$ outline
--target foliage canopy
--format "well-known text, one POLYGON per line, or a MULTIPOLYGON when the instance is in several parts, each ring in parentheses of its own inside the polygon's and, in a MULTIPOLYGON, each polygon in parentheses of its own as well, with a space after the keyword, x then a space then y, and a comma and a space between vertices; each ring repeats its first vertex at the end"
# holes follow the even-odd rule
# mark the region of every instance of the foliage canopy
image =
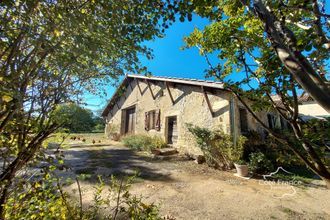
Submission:
MULTIPOLYGON (((281 144, 289 147, 305 164, 325 181, 330 188, 330 176, 329 167, 323 153, 328 147, 324 138, 318 139, 308 139, 311 135, 309 127, 311 123, 301 119, 299 112, 299 98, 301 94, 307 93, 325 109, 330 112, 329 60, 330 56, 330 44, 329 37, 330 29, 329 16, 325 11, 325 1, 269 1, 257 0, 249 1, 239 0, 229 1, 224 0, 220 1, 181 1, 180 9, 182 14, 194 12, 203 17, 209 18, 212 22, 202 30, 196 28, 185 40, 187 48, 192 47, 197 47, 209 65, 206 75, 225 82, 226 86, 245 107, 262 127, 276 139, 281 144), (290 124, 290 132, 276 131, 272 129, 254 112, 263 111, 275 112, 290 124), (215 64, 211 63, 210 54, 216 54, 220 61, 215 64), (235 80, 231 80, 229 76, 235 75, 235 80)), ((315 135, 319 137, 324 135, 315 135)))
POLYGON ((134 0, 116 0, 112 1, 102 0, 81 1, 29 0, 14 1, 6 0, 0 2, 0 133, 0 148, 4 149, 1 153, 0 194, 0 218, 4 217, 4 205, 8 194, 14 189, 13 184, 17 184, 14 180, 17 173, 32 160, 39 151, 44 140, 61 126, 55 119, 53 112, 59 104, 82 101, 80 95, 86 91, 103 94, 99 85, 113 83, 126 72, 147 72, 146 68, 142 66, 139 60, 141 56, 152 58, 151 50, 146 47, 143 43, 156 37, 162 36, 162 30, 168 27, 167 18, 174 13, 164 1, 134 0))
POLYGON ((57 106, 53 113, 54 120, 58 124, 60 124, 62 128, 68 129, 69 131, 73 133, 77 133, 86 132, 86 133, 95 131, 94 130, 94 129, 102 132, 104 128, 104 123, 102 119, 96 116, 94 116, 92 111, 88 109, 82 107, 74 103, 68 103, 70 104, 65 104, 57 106))

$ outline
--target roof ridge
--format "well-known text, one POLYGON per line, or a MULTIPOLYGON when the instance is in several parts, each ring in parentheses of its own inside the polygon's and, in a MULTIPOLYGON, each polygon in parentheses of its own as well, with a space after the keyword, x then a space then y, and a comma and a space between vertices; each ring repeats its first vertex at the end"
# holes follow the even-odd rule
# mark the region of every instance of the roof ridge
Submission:
POLYGON ((193 78, 182 77, 168 76, 161 76, 151 75, 149 76, 137 74, 127 74, 128 77, 142 77, 151 78, 166 79, 170 79, 183 80, 196 81, 201 82, 214 83, 221 84, 219 83, 223 84, 223 82, 219 81, 203 79, 193 78))

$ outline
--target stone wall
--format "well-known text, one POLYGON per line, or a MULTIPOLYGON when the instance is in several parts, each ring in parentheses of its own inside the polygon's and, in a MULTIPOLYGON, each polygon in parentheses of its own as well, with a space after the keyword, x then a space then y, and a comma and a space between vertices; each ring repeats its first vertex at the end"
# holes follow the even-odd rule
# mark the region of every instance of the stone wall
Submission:
MULTIPOLYGON (((121 97, 117 104, 112 109, 107 118, 108 126, 114 125, 118 127, 123 127, 122 116, 122 110, 134 106, 136 110, 136 120, 135 133, 148 133, 151 135, 157 135, 166 140, 166 118, 170 116, 177 116, 178 141, 175 146, 182 152, 188 152, 193 154, 197 154, 201 153, 191 133, 187 130, 186 123, 190 123, 202 127, 206 127, 212 129, 217 129, 221 128, 224 132, 231 133, 230 112, 230 106, 231 94, 223 90, 215 90, 208 94, 209 98, 214 114, 213 117, 200 87, 196 86, 177 84, 173 87, 169 87, 174 100, 174 105, 172 102, 164 82, 150 83, 151 88, 155 96, 155 100, 153 100, 151 93, 146 82, 139 81, 142 95, 137 85, 136 79, 127 86, 126 92, 121 97), (144 126, 145 112, 160 109, 161 127, 160 131, 153 130, 145 131, 144 126)), ((239 135, 239 115, 237 101, 234 100, 235 109, 236 109, 235 125, 239 135)), ((249 127, 256 129, 256 124, 249 114, 249 127)))

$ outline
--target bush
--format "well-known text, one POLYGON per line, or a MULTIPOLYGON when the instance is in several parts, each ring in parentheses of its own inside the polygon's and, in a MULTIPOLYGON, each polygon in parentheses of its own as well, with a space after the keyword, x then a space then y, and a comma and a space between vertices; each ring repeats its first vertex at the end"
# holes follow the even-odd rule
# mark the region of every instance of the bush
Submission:
POLYGON ((5 218, 8 219, 69 219, 69 214, 68 209, 63 205, 64 201, 62 197, 54 183, 48 178, 44 178, 43 180, 27 182, 15 188, 10 195, 6 202, 4 206, 5 210, 5 218))
POLYGON ((239 136, 237 143, 234 146, 231 135, 225 134, 222 130, 218 130, 212 131, 206 128, 203 128, 189 124, 186 125, 188 129, 194 136, 198 145, 201 149, 206 159, 207 164, 212 167, 224 169, 229 169, 233 167, 233 163, 242 159, 243 155, 244 145, 246 138, 243 136, 239 136))
POLYGON ((91 132, 93 129, 94 123, 93 114, 91 110, 82 107, 76 104, 72 103, 68 103, 66 104, 58 105, 56 109, 54 110, 53 115, 52 115, 57 124, 61 124, 62 128, 66 128, 70 130, 70 132, 76 133, 91 132))
POLYGON ((167 146, 165 142, 159 137, 157 136, 152 136, 140 134, 136 134, 138 135, 129 135, 122 138, 122 141, 124 145, 130 148, 137 150, 142 150, 151 151, 152 149, 159 148, 163 148, 167 146))
POLYGON ((250 131, 247 135, 246 133, 247 140, 244 145, 244 152, 243 159, 249 160, 250 154, 257 152, 263 153, 267 158, 267 159, 271 161, 273 165, 286 167, 287 166, 298 165, 303 165, 300 159, 286 146, 280 143, 275 139, 271 136, 264 138, 256 131, 250 131))
POLYGON ((118 141, 120 139, 119 126, 115 124, 107 124, 105 128, 108 139, 109 138, 115 141, 118 141))
POLYGON ((167 146, 166 142, 160 137, 158 136, 155 136, 151 137, 152 141, 151 139, 152 145, 150 150, 152 149, 159 148, 163 148, 167 147, 167 146))
POLYGON ((264 173, 270 171, 272 171, 274 167, 273 166, 272 162, 261 152, 254 152, 256 153, 251 153, 249 159, 250 159, 249 166, 250 170, 254 173, 264 173))
POLYGON ((96 124, 93 129, 93 132, 96 133, 100 133, 104 132, 104 128, 105 128, 103 124, 96 124))
POLYGON ((160 219, 158 206, 152 204, 145 203, 142 198, 134 195, 129 192, 130 186, 135 177, 130 177, 125 180, 116 178, 112 176, 108 188, 101 177, 99 177, 99 182, 94 188, 95 190, 93 195, 94 200, 83 207, 82 204, 84 197, 81 197, 81 203, 75 201, 62 189, 63 185, 58 178, 54 178, 46 174, 43 178, 22 184, 11 193, 5 205, 5 219, 64 219, 80 220, 95 219, 134 219, 139 220, 145 219, 156 220, 160 219))

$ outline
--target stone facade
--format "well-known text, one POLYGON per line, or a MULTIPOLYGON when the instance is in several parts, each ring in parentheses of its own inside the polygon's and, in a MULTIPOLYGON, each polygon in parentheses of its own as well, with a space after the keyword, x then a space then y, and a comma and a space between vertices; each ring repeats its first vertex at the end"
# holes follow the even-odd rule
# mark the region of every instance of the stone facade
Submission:
MULTIPOLYGON (((172 116, 176 116, 177 122, 177 131, 178 137, 174 146, 181 152, 185 152, 193 154, 200 154, 201 152, 197 146, 193 136, 187 129, 187 123, 213 129, 217 129, 221 128, 225 133, 233 133, 240 134, 240 113, 239 109, 243 107, 234 99, 231 93, 225 90, 212 88, 206 90, 207 98, 203 92, 205 88, 197 85, 189 85, 182 83, 177 83, 173 84, 167 88, 165 82, 141 80, 131 77, 123 92, 105 115, 107 131, 109 127, 115 127, 121 135, 125 135, 125 124, 124 115, 125 109, 135 107, 134 128, 134 133, 146 133, 159 136, 167 142, 168 130, 168 118, 172 116), (145 113, 152 110, 160 110, 160 131, 153 129, 145 131, 145 113), (209 107, 207 99, 209 100, 210 107, 209 107), (171 94, 173 99, 172 103, 171 94)), ((258 130, 258 127, 251 115, 247 113, 247 123, 250 129, 258 130)))

